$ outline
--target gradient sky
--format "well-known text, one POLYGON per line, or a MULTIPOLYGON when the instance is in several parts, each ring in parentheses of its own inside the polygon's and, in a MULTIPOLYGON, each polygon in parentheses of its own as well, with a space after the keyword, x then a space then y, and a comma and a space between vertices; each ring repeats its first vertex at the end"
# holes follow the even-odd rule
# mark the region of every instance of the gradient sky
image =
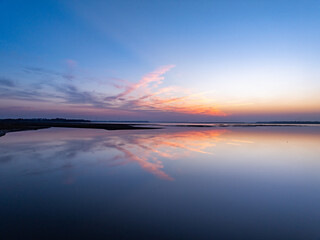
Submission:
POLYGON ((46 0, 32 1, 1 0, 0 8, 0 118, 15 117, 50 117, 83 118, 97 120, 202 121, 249 121, 272 120, 320 120, 320 1, 250 0, 184 1, 170 0, 155 0, 71 1, 46 0))

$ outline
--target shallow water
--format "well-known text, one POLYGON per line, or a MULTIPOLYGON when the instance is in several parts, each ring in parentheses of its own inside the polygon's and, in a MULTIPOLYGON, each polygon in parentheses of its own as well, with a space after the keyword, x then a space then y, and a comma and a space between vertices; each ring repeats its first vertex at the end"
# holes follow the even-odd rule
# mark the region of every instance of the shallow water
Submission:
POLYGON ((204 128, 192 128, 170 127, 166 129, 146 130, 127 130, 111 131, 87 129, 70 129, 54 128, 42 130, 10 133, 0 138, 0 239, 134 239, 270 239, 320 239, 320 127, 204 128))

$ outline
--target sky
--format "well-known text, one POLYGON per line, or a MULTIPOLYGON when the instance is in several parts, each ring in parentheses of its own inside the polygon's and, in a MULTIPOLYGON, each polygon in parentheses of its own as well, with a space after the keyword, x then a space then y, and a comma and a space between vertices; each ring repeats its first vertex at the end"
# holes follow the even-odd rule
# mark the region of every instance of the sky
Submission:
POLYGON ((0 0, 0 118, 54 118, 59 117, 101 120, 196 121, 258 121, 281 120, 320 120, 320 1, 304 0, 212 0, 208 1, 202 0, 116 0, 108 1, 70 0, 66 1, 52 0, 0 0))

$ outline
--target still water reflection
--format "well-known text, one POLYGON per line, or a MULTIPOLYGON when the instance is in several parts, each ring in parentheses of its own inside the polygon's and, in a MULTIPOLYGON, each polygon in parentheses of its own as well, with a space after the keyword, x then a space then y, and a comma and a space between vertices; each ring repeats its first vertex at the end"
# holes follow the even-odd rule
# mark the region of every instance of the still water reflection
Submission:
POLYGON ((315 127, 243 128, 195 128, 171 127, 167 129, 116 131, 53 128, 44 130, 12 133, 0 138, 0 239, 57 238, 126 239, 137 238, 144 239, 185 238, 207 239, 320 239, 320 128, 315 127))

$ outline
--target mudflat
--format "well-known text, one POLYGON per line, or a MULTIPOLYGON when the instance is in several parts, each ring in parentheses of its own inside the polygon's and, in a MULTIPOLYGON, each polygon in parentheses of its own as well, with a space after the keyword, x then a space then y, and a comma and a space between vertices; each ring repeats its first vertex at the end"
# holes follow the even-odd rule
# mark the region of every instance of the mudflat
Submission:
POLYGON ((102 129, 109 130, 119 130, 142 129, 154 129, 154 127, 150 127, 144 126, 140 124, 135 125, 129 124, 124 124, 102 123, 94 123, 85 121, 81 122, 77 122, 67 121, 63 122, 47 121, 41 121, 19 120, 0 120, 0 137, 5 135, 6 133, 11 132, 31 130, 35 130, 53 127, 74 128, 102 129))

